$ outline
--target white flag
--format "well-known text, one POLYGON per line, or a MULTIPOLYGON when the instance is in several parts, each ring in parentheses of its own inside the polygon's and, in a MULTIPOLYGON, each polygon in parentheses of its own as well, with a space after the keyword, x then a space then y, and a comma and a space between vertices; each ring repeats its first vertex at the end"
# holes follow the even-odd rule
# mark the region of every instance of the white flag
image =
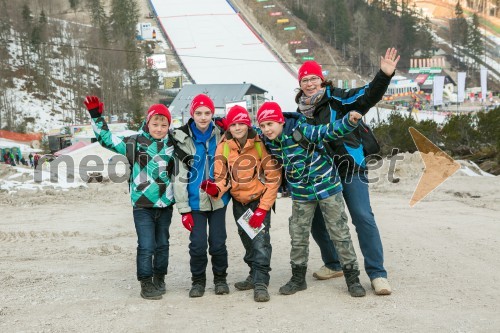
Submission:
POLYGON ((487 95, 487 75, 488 71, 485 67, 481 67, 480 74, 481 88, 482 96, 482 100, 483 102, 486 101, 487 95))
POLYGON ((351 82, 351 88, 356 88, 356 81, 354 78, 351 82))
POLYGON ((339 78, 338 83, 338 88, 342 89, 343 87, 343 80, 340 80, 339 78))
POLYGON ((457 81, 458 87, 457 94, 458 100, 456 100, 460 103, 464 102, 465 96, 465 88, 466 72, 458 72, 458 83, 457 81))
POLYGON ((434 77, 433 86, 433 104, 434 106, 441 105, 443 104, 443 100, 444 80, 444 76, 436 76, 434 77))

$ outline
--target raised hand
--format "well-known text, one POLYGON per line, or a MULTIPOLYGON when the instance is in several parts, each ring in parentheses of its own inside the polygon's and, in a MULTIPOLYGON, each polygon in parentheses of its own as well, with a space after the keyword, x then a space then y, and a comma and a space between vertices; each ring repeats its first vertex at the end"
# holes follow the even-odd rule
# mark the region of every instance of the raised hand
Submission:
POLYGON ((396 68, 397 63, 400 59, 400 55, 397 55, 397 50, 394 48, 388 48, 384 57, 381 56, 381 63, 380 67, 383 72, 388 76, 392 76, 396 68))
POLYGON ((88 111, 92 118, 96 118, 101 116, 103 111, 104 105, 99 99, 97 96, 86 96, 84 103, 88 111))
POLYGON ((359 119, 363 118, 361 117, 363 116, 359 113, 355 111, 350 111, 349 114, 349 121, 354 124, 357 124, 359 119))

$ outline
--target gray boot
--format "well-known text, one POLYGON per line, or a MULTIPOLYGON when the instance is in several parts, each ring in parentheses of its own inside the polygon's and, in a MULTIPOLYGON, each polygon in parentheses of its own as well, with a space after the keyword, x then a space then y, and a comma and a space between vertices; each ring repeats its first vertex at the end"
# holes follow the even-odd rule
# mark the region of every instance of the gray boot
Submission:
POLYGON ((266 302, 270 300, 270 296, 267 289, 267 285, 263 283, 257 283, 256 285, 255 283, 254 296, 254 301, 259 302, 266 302))
POLYGON ((192 285, 191 289, 189 293, 189 297, 193 298, 197 297, 201 297, 204 295, 206 283, 206 277, 205 272, 204 274, 197 276, 192 276, 192 285))
POLYGON ((292 278, 283 286, 279 290, 280 293, 284 295, 290 295, 294 294, 298 291, 301 291, 307 289, 307 286, 305 278, 306 273, 307 269, 307 266, 300 266, 292 265, 292 278))
POLYGON ((362 297, 366 295, 366 291, 360 283, 359 277, 360 273, 359 269, 354 269, 352 264, 348 264, 343 267, 344 276, 347 284, 349 293, 353 297, 362 297))
POLYGON ((227 274, 226 272, 214 272, 214 280, 215 290, 214 290, 216 295, 220 295, 229 294, 229 287, 226 280, 227 274))
POLYGON ((254 288, 254 285, 253 280, 251 275, 249 275, 245 280, 241 281, 235 283, 235 288, 239 290, 249 290, 254 288))
POLYGON ((157 289, 162 295, 166 293, 166 287, 164 279, 165 279, 165 275, 154 275, 153 278, 153 283, 157 289))
POLYGON ((155 286, 152 281, 152 277, 140 280, 141 290, 140 296, 144 298, 144 299, 153 300, 158 300, 162 298, 162 294, 155 286))

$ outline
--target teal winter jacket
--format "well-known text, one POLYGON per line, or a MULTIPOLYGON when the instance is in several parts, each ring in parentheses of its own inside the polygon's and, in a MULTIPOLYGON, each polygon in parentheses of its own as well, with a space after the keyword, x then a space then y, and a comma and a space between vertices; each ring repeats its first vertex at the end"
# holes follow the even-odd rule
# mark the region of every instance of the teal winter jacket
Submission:
POLYGON ((173 185, 171 181, 174 166, 173 155, 174 148, 171 142, 169 135, 162 139, 157 140, 152 137, 147 130, 147 127, 144 122, 138 136, 126 137, 120 137, 115 135, 110 131, 106 122, 103 117, 92 118, 92 124, 95 135, 99 143, 104 147, 114 152, 127 156, 127 145, 129 150, 135 146, 135 151, 133 165, 131 173, 130 190, 132 206, 136 208, 162 208, 174 205, 173 185), (132 140, 137 140, 136 145, 132 144, 132 140))

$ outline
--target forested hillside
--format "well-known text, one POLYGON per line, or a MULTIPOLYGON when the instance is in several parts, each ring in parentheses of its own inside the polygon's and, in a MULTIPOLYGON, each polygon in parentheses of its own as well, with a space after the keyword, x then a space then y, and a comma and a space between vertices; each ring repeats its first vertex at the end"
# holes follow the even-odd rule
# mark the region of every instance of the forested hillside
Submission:
POLYGON ((58 119, 61 124, 78 123, 87 119, 82 105, 83 97, 88 94, 97 94, 105 99, 107 113, 120 115, 120 111, 127 110, 140 118, 143 100, 158 88, 158 79, 156 71, 144 68, 143 59, 143 50, 137 47, 135 39, 135 27, 138 20, 138 9, 136 0, 57 0, 37 1, 33 0, 19 1, 0 0, 0 128, 20 131, 29 130, 42 130, 47 116, 58 119))

